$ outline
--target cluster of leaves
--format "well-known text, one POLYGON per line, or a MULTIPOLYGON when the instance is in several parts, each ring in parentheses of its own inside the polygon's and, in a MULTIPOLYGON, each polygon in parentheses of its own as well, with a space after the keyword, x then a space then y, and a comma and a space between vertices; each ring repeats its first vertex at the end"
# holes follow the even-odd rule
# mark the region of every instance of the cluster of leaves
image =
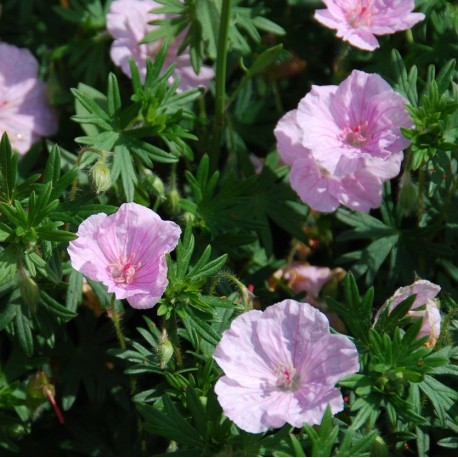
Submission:
POLYGON ((132 103, 123 109, 119 86, 115 74, 110 74, 108 80, 108 92, 107 96, 92 88, 81 83, 78 88, 73 90, 76 101, 76 115, 72 118, 80 123, 87 135, 76 138, 77 142, 91 147, 93 151, 108 154, 112 157, 111 172, 111 179, 114 184, 120 177, 125 200, 133 201, 138 178, 144 175, 144 169, 151 169, 154 163, 175 163, 181 155, 191 160, 194 155, 185 140, 196 139, 180 122, 193 117, 188 105, 200 95, 198 88, 177 94, 178 79, 169 85, 168 81, 174 69, 173 65, 161 73, 168 48, 164 45, 159 52, 154 62, 148 61, 145 81, 142 85, 138 67, 131 61, 133 93, 131 97, 132 103), (145 140, 151 138, 156 139, 157 145, 145 140))
POLYGON ((0 145, 0 210, 1 214, 0 229, 0 239, 2 243, 0 254, 1 296, 4 305, 1 312, 0 329, 6 329, 18 339, 26 354, 33 355, 33 329, 42 329, 52 340, 52 329, 49 325, 50 315, 60 320, 68 320, 75 316, 74 311, 62 305, 43 289, 38 288, 37 281, 51 289, 59 285, 63 277, 63 268, 61 254, 61 243, 75 239, 75 234, 62 228, 67 219, 59 200, 78 173, 74 168, 61 176, 60 155, 58 147, 53 147, 43 173, 34 175, 20 183, 18 179, 18 154, 12 152, 8 137, 4 133, 0 145))
MULTIPOLYGON (((352 428, 358 429, 364 426, 370 429, 380 427, 379 417, 383 416, 387 426, 382 435, 384 442, 391 448, 402 450, 409 441, 416 441, 416 447, 421 457, 428 454, 431 441, 429 436, 437 433, 437 427, 455 434, 454 419, 454 406, 458 398, 458 393, 452 388, 453 380, 449 378, 458 374, 455 352, 452 341, 447 344, 443 338, 435 348, 424 347, 429 337, 417 338, 422 324, 421 318, 414 321, 406 315, 414 301, 415 296, 406 299, 390 312, 388 307, 384 308, 373 327, 372 322, 374 290, 370 288, 364 296, 360 295, 354 278, 350 273, 344 281, 345 297, 345 304, 329 299, 329 306, 339 314, 354 337, 360 353, 361 368, 359 373, 346 379, 340 385, 351 390, 350 399, 351 411, 357 413, 350 424, 352 428)), ((456 304, 452 303, 450 313, 456 313, 456 304)), ((447 447, 447 440, 439 444, 447 447)), ((442 335, 448 331, 443 329, 442 335)))
MULTIPOLYGON (((153 22, 157 27, 143 38, 143 42, 147 43, 166 39, 172 41, 183 32, 184 36, 178 52, 180 54, 188 47, 194 70, 198 73, 204 60, 208 58, 214 61, 217 59, 217 48, 221 26, 220 21, 223 2, 219 0, 208 2, 202 2, 195 0, 158 0, 157 3, 163 5, 152 12, 165 16, 153 22)), ((229 12, 231 16, 228 43, 231 50, 246 55, 251 53, 252 48, 247 40, 247 35, 256 43, 260 43, 262 38, 258 30, 284 36, 285 30, 265 17, 266 9, 264 5, 260 4, 249 7, 238 6, 242 1, 236 0, 229 12)))

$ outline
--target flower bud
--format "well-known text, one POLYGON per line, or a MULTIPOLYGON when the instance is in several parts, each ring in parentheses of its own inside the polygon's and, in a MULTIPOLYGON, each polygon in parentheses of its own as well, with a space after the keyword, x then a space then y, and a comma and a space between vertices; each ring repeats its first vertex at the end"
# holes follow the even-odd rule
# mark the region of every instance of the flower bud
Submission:
POLYGON ((167 197, 168 203, 172 212, 174 214, 178 213, 180 196, 178 191, 175 188, 170 190, 167 197))
POLYGON ((370 455, 376 457, 385 457, 389 456, 389 450, 387 445, 383 438, 379 435, 377 435, 372 444, 371 447, 370 451, 371 451, 370 455))
POLYGON ((39 297, 40 293, 39 288, 37 284, 28 274, 24 267, 20 266, 19 269, 19 287, 22 299, 25 305, 29 306, 34 313, 39 301, 39 297))
POLYGON ((103 193, 107 191, 111 187, 112 183, 111 178, 111 172, 104 158, 100 158, 92 168, 90 174, 91 172, 92 181, 95 188, 97 194, 103 193))
POLYGON ((166 332, 161 338, 160 342, 157 349, 160 363, 160 369, 164 369, 173 356, 174 352, 173 346, 168 338, 166 332))
POLYGON ((152 187, 157 194, 157 195, 161 197, 164 196, 164 184, 162 180, 156 175, 152 175, 150 179, 150 182, 152 187))
POLYGON ((410 174, 406 173, 401 177, 400 183, 399 204, 405 216, 409 215, 415 208, 417 204, 418 196, 418 186, 411 181, 410 174))

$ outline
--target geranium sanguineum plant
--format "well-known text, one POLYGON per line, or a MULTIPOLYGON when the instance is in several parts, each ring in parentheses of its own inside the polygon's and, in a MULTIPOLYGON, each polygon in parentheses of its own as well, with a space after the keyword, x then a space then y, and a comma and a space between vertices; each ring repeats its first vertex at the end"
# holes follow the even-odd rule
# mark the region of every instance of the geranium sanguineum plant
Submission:
POLYGON ((315 17, 318 21, 329 28, 337 30, 337 36, 352 45, 361 49, 371 51, 379 47, 376 35, 386 35, 409 29, 426 17, 421 13, 412 12, 415 6, 414 0, 322 0, 327 8, 316 10, 315 17))
POLYGON ((393 295, 385 303, 379 310, 375 318, 374 323, 376 323, 387 306, 391 313, 398 305, 409 297, 415 295, 415 299, 407 315, 415 319, 423 319, 422 325, 417 337, 420 338, 425 336, 429 336, 426 346, 434 346, 439 338, 441 327, 441 317, 438 305, 434 298, 439 294, 441 287, 427 280, 417 280, 411 285, 397 289, 393 295))
POLYGON ((116 213, 109 215, 102 213, 96 214, 83 221, 77 232, 78 238, 69 244, 68 250, 73 268, 83 273, 86 277, 100 282, 107 286, 109 293, 113 293, 117 299, 126 299, 132 307, 140 309, 152 308, 159 300, 167 287, 167 266, 165 256, 175 248, 181 233, 180 227, 172 221, 164 221, 153 211, 141 205, 133 203, 122 204, 116 213))
POLYGON ((289 112, 280 119, 274 131, 280 155, 284 162, 291 166, 290 180, 292 187, 304 202, 317 211, 332 212, 342 205, 364 213, 381 205, 383 182, 398 175, 403 157, 403 151, 411 143, 401 134, 401 127, 411 127, 412 122, 405 107, 406 100, 378 75, 355 70, 338 86, 312 86, 312 90, 300 101, 297 109, 289 112))
MULTIPOLYGON (((158 27, 150 22, 164 18, 164 14, 152 13, 151 11, 163 6, 153 0, 115 0, 111 5, 107 18, 107 30, 114 39, 110 52, 113 62, 122 69, 124 73, 130 77, 129 59, 133 59, 138 67, 142 79, 146 74, 146 58, 154 59, 163 44, 160 40, 152 43, 140 43, 147 33, 158 27)), ((207 88, 209 83, 214 77, 214 71, 209 67, 204 65, 200 68, 200 72, 196 74, 192 66, 188 49, 178 56, 178 51, 183 39, 182 34, 169 44, 168 52, 165 62, 165 68, 175 63, 176 67, 171 79, 180 77, 179 90, 185 90, 198 87, 207 88)))
POLYGON ((57 120, 55 114, 48 104, 46 97, 46 84, 38 78, 39 65, 37 61, 28 49, 23 49, 4 43, 0 43, 0 135, 6 132, 13 148, 21 154, 25 154, 36 141, 43 137, 55 134, 57 130, 57 120))
POLYGON ((343 410, 344 404, 341 392, 334 386, 338 381, 359 370, 358 354, 355 346, 347 336, 331 334, 328 321, 325 315, 307 303, 300 303, 293 300, 286 300, 268 307, 264 312, 255 310, 242 314, 233 321, 229 330, 225 331, 215 351, 213 357, 226 374, 216 382, 215 390, 225 415, 243 430, 253 433, 259 433, 269 429, 282 427, 286 422, 298 428, 305 423, 319 424, 328 404, 333 414, 343 410))

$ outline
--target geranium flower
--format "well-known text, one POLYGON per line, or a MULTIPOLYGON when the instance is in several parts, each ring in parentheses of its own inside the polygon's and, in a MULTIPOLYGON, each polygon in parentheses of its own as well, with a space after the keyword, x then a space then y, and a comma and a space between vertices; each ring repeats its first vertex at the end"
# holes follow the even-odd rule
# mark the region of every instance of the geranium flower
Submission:
MULTIPOLYGON (((146 61, 149 56, 153 61, 162 44, 161 40, 145 44, 139 44, 145 35, 158 27, 148 22, 165 18, 164 14, 150 13, 153 9, 164 6, 152 0, 115 0, 111 5, 107 18, 107 30, 114 39, 111 48, 111 57, 116 66, 120 66, 124 73, 130 77, 129 58, 133 59, 137 65, 141 76, 144 80, 146 73, 146 61)), ((199 74, 194 73, 189 53, 186 49, 181 55, 177 54, 179 48, 185 35, 181 34, 174 42, 169 45, 168 52, 164 65, 164 69, 174 63, 176 67, 170 81, 179 76, 180 80, 179 89, 184 90, 199 87, 207 88, 214 75, 213 71, 210 67, 202 65, 199 74)))
POLYGON ((290 180, 292 186, 304 202, 317 211, 332 212, 342 204, 354 210, 365 212, 380 206, 383 182, 399 174, 404 149, 411 143, 402 136, 400 127, 412 127, 412 122, 405 108, 406 100, 391 88, 380 76, 355 70, 338 86, 312 86, 312 90, 299 103, 298 109, 290 111, 280 119, 274 132, 277 139, 278 150, 284 162, 291 166, 290 180))
POLYGON ((153 307, 160 299, 168 284, 165 254, 171 252, 177 244, 182 230, 172 221, 164 221, 153 211, 143 206, 133 203, 122 204, 117 212, 109 216, 104 213, 92 215, 79 226, 77 234, 79 238, 69 243, 68 251, 72 266, 89 278, 100 282, 107 286, 109 293, 114 293, 117 299, 126 299, 132 307, 142 309, 153 307))
POLYGON ((0 43, 0 135, 6 132, 14 150, 16 150, 21 154, 25 154, 36 141, 43 137, 55 134, 57 130, 57 123, 56 116, 46 101, 46 84, 38 79, 38 62, 28 49, 23 49, 4 43, 0 43))
POLYGON ((293 300, 286 300, 268 307, 264 312, 254 310, 240 315, 232 323, 230 329, 224 332, 213 356, 225 373, 216 383, 215 390, 225 415, 243 430, 257 434, 271 428, 278 428, 287 423, 300 428, 304 423, 320 424, 328 403, 333 414, 341 411, 344 405, 341 393, 335 386, 338 381, 359 370, 358 355, 355 345, 346 336, 330 334, 328 321, 323 313, 306 303, 300 303, 293 300))
POLYGON ((434 299, 441 290, 440 286, 425 280, 417 280, 411 285, 397 289, 393 295, 389 298, 379 310, 374 320, 374 324, 377 322, 384 310, 388 307, 390 313, 402 302, 411 296, 417 295, 407 315, 418 319, 423 318, 422 326, 417 337, 420 338, 428 335, 429 339, 425 346, 434 346, 439 338, 441 327, 441 317, 438 305, 434 299))
POLYGON ((338 37, 361 49, 371 51, 379 47, 379 42, 374 35, 385 35, 409 29, 425 18, 424 14, 411 12, 415 8, 414 0, 322 0, 327 9, 320 9, 315 12, 315 18, 324 25, 332 29, 336 29, 338 37))

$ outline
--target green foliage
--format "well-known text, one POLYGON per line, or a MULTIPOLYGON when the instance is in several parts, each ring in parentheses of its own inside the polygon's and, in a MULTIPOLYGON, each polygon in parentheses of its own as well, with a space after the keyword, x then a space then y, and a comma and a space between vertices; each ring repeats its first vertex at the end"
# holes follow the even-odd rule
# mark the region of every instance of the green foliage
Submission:
MULTIPOLYGON (((163 39, 174 40, 181 32, 185 35, 178 52, 182 53, 189 45, 189 50, 193 67, 197 74, 206 57, 216 61, 222 0, 214 0, 203 2, 195 0, 187 0, 183 2, 176 0, 160 0, 156 2, 165 6, 155 9, 153 13, 170 15, 154 22, 159 26, 144 37, 143 42, 147 43, 163 39)), ((284 29, 264 16, 266 9, 262 4, 250 8, 235 6, 241 2, 235 1, 231 13, 231 27, 229 31, 229 49, 245 54, 250 53, 251 47, 246 37, 247 36, 256 43, 260 42, 262 37, 258 30, 281 35, 285 34, 284 29)))
POLYGON ((89 150, 101 154, 108 154, 112 159, 111 172, 112 183, 120 179, 124 195, 127 201, 133 201, 135 188, 138 184, 138 176, 144 168, 150 169, 154 163, 175 163, 181 155, 191 158, 193 154, 185 141, 195 139, 186 128, 180 126, 180 121, 194 117, 188 108, 188 104, 197 98, 200 92, 196 89, 176 94, 178 79, 170 86, 167 82, 173 71, 173 67, 161 72, 168 49, 164 44, 154 62, 147 60, 147 70, 144 84, 142 84, 139 72, 135 64, 131 63, 133 93, 131 97, 132 102, 124 109, 117 79, 114 74, 110 74, 108 81, 108 90, 106 96, 93 88, 80 84, 78 89, 72 90, 76 100, 76 115, 72 118, 81 124, 87 135, 76 138, 77 142, 89 146, 89 150), (155 138, 157 145, 144 140, 145 139, 155 138))
POLYGON ((195 176, 187 172, 186 177, 192 191, 192 199, 183 199, 180 204, 186 211, 196 216, 194 224, 209 232, 215 237, 221 237, 229 234, 234 237, 242 239, 241 235, 250 231, 256 232, 268 254, 272 254, 273 248, 272 221, 299 240, 305 240, 305 235, 301 229, 301 224, 307 212, 306 207, 295 202, 294 194, 284 180, 286 169, 275 169, 276 157, 273 155, 267 159, 261 174, 249 177, 243 180, 230 176, 218 187, 219 181, 219 171, 210 175, 208 157, 204 156, 200 163, 195 176))

